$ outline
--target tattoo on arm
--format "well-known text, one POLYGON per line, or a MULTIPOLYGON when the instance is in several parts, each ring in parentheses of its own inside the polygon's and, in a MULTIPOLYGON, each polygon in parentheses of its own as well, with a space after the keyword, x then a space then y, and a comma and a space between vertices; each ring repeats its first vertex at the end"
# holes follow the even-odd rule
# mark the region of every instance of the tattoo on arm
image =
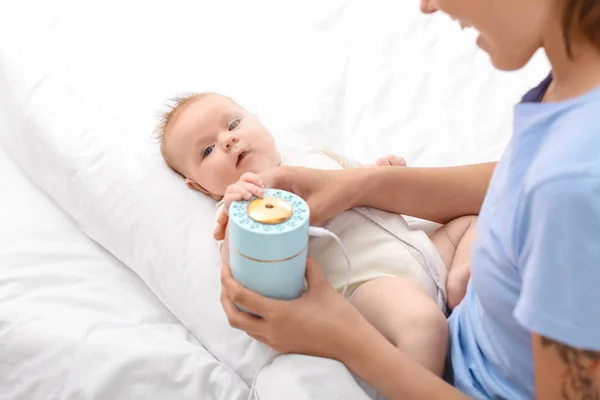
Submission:
POLYGON ((564 363, 565 371, 562 377, 561 388, 563 399, 568 400, 600 400, 600 380, 596 371, 600 366, 600 353, 596 352, 577 349, 544 337, 541 337, 541 344, 543 349, 549 349, 554 348, 557 352, 561 361, 564 363))

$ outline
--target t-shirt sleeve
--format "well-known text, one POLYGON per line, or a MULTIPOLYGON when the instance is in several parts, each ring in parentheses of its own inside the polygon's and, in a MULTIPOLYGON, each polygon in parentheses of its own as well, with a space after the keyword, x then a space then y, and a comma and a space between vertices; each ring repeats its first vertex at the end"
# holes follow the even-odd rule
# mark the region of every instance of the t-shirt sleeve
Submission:
POLYGON ((589 350, 600 350, 600 263, 600 178, 576 178, 556 180, 538 186, 526 196, 520 221, 518 257, 522 280, 522 289, 515 310, 515 317, 525 328, 538 334, 572 346, 589 350))

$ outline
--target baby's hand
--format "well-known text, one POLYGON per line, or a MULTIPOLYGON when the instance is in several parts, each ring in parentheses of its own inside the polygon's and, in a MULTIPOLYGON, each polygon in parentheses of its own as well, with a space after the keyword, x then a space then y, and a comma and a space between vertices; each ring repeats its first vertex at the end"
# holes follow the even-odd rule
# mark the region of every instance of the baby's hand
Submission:
POLYGON ((250 200, 254 196, 262 196, 264 187, 263 183, 258 175, 251 173, 244 173, 236 183, 228 186, 223 198, 224 204, 224 210, 227 214, 232 201, 250 200))
POLYGON ((388 155, 387 157, 379 158, 376 162, 376 166, 406 166, 406 162, 404 158, 395 156, 393 155, 388 155))

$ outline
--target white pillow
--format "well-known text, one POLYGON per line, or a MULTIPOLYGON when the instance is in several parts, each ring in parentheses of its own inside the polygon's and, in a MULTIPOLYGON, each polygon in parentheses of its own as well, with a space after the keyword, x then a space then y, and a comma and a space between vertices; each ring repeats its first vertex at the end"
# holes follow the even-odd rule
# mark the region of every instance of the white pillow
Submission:
MULTIPOLYGON (((216 361, 133 273, 107 251, 93 242, 9 159, 0 146, 0 358, 0 399, 27 400, 47 398, 99 400, 133 400, 150 398, 186 400, 247 400, 248 385, 227 366, 216 361)), ((0 106, 0 132, 15 128, 7 119, 6 110, 0 106)))
MULTIPOLYGON (((228 325, 220 304, 220 257, 213 239, 214 201, 188 189, 180 178, 164 165, 155 142, 151 137, 157 111, 165 98, 154 92, 152 106, 141 110, 136 109, 146 100, 143 92, 132 98, 129 85, 135 77, 121 59, 103 59, 121 51, 128 45, 119 48, 116 33, 126 35, 130 27, 124 20, 111 23, 101 17, 110 18, 115 9, 105 2, 106 9, 69 9, 77 4, 66 1, 53 5, 18 3, 0 11, 0 107, 5 109, 12 131, 0 132, 0 143, 33 180, 94 240, 135 271, 176 317, 186 325, 211 354, 234 370, 249 384, 267 356, 267 348, 228 325), (111 65, 121 63, 127 75, 121 76, 111 65), (18 43, 7 39, 20 37, 18 43)), ((156 24, 166 16, 156 5, 153 11, 156 24)), ((130 17, 137 16, 133 9, 120 9, 130 17)), ((141 56, 138 62, 150 61, 141 56)), ((185 5, 193 8, 193 1, 185 5)), ((156 32, 148 26, 148 33, 156 32)))
POLYGON ((143 13, 134 2, 106 1, 93 3, 62 0, 57 2, 14 2, 0 10, 0 107, 7 109, 14 131, 0 133, 1 144, 28 174, 92 238, 137 273, 170 310, 180 319, 215 357, 235 370, 249 383, 267 357, 267 348, 228 326, 219 301, 219 255, 212 239, 214 202, 186 188, 181 178, 164 166, 155 143, 149 137, 156 123, 155 114, 167 97, 186 91, 216 90, 227 93, 260 114, 280 139, 297 142, 317 142, 366 162, 389 152, 399 153, 413 163, 442 164, 497 158, 509 134, 511 103, 517 100, 523 89, 547 72, 542 68, 518 75, 501 75, 486 64, 487 57, 473 48, 470 39, 460 39, 457 26, 441 15, 430 20, 419 15, 417 5, 394 0, 378 3, 343 1, 304 3, 295 10, 280 2, 200 2, 180 0, 165 6, 161 3, 143 2, 143 13), (461 155, 459 146, 470 145, 461 155))

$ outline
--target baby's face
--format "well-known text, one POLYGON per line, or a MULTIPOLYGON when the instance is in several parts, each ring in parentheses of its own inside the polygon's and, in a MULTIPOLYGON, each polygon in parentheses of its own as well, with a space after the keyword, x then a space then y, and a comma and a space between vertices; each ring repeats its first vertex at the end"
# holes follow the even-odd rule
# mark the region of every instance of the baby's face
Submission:
POLYGON ((278 166, 280 162, 280 157, 271 134, 256 117, 227 97, 214 94, 209 94, 193 100, 180 110, 165 132, 164 141, 165 152, 172 165, 188 179, 188 184, 210 195, 223 196, 228 185, 236 183, 244 172, 260 173, 278 166))

